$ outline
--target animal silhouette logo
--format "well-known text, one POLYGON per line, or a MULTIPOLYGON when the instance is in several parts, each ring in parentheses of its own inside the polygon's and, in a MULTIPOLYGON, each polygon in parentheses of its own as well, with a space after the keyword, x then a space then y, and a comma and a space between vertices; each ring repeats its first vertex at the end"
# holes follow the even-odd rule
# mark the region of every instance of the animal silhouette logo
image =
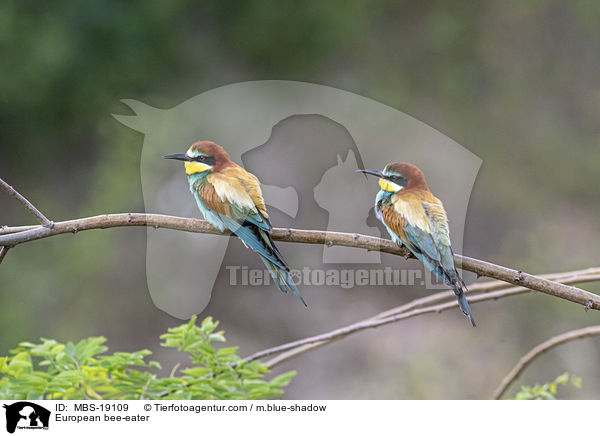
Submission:
MULTIPOLYGON (((300 207, 296 215, 289 225, 295 228, 368 233, 369 229, 364 223, 359 224, 365 212, 365 205, 372 203, 371 192, 363 177, 356 177, 355 169, 364 169, 361 155, 353 138, 344 126, 325 116, 314 114, 312 115, 294 115, 282 120, 273 127, 271 134, 266 142, 242 154, 242 162, 247 169, 255 174, 260 174, 261 183, 280 188, 292 188, 296 192, 300 207), (341 164, 340 156, 347 156, 345 164, 341 164), (353 230, 352 224, 358 224, 353 230)), ((321 268, 323 263, 363 263, 376 262, 380 259, 377 253, 370 257, 365 251, 351 250, 345 248, 320 246, 313 249, 315 255, 304 261, 304 267, 321 268)), ((276 223, 287 218, 278 216, 276 223)), ((279 208, 277 204, 272 205, 279 208)))
POLYGON ((22 429, 48 429, 51 412, 45 408, 32 402, 22 401, 8 405, 4 404, 6 419, 6 429, 8 433, 14 433, 17 428, 22 429))
MULTIPOLYGON (((345 232, 364 234, 372 234, 375 229, 366 225, 369 214, 369 205, 372 201, 372 190, 364 177, 357 177, 356 172, 359 167, 354 152, 350 149, 344 161, 338 154, 338 164, 332 167, 324 173, 320 184, 315 187, 315 199, 320 206, 329 212, 327 231, 345 232)), ((323 263, 379 263, 381 259, 380 252, 376 251, 354 250, 349 250, 344 247, 327 247, 323 252, 323 263)))
MULTIPOLYGON (((482 159, 431 127, 391 107, 346 91, 310 83, 274 80, 237 83, 210 90, 169 109, 158 109, 135 100, 122 100, 135 114, 113 116, 121 123, 144 134, 140 165, 141 184, 145 210, 149 213, 201 218, 200 212, 191 196, 185 175, 180 167, 165 164, 162 156, 187 148, 199 139, 211 140, 223 146, 233 161, 244 166, 261 180, 264 196, 274 227, 356 232, 381 236, 381 230, 373 225, 369 215, 376 189, 372 184, 363 186, 364 176, 354 173, 355 168, 380 168, 390 161, 411 161, 429 175, 428 182, 444 202, 449 216, 454 249, 460 253, 468 201, 482 159), (450 177, 445 169, 450 167, 454 170, 450 177)), ((248 264, 248 253, 234 249, 239 241, 217 235, 159 230, 147 228, 146 273, 149 292, 155 305, 171 315, 183 319, 202 312, 209 303, 216 282, 225 286, 222 292, 230 292, 224 260, 234 265, 248 264)), ((302 244, 284 244, 281 248, 287 262, 297 269, 323 269, 323 262, 375 263, 379 254, 348 248, 327 248, 302 244)), ((394 265, 400 265, 405 260, 393 258, 394 265)))

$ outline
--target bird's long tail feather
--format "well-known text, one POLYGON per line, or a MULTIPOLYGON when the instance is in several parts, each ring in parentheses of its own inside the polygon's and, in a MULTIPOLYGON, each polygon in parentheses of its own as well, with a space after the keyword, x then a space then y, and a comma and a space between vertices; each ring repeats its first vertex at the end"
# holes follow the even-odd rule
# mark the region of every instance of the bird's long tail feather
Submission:
POLYGON ((463 312, 469 319, 470 320, 473 327, 476 327, 476 324, 471 312, 467 299, 464 294, 461 291, 460 295, 457 295, 458 304, 463 312))
POLYGON ((247 221, 242 224, 235 223, 236 225, 228 222, 230 228, 242 241, 247 246, 259 254, 262 260, 267 267, 276 284, 281 291, 286 292, 289 288, 299 297, 303 304, 307 307, 307 305, 296 286, 290 274, 290 270, 273 241, 269 233, 252 223, 247 221))
POLYGON ((276 284, 281 291, 285 293, 290 289, 294 292, 306 307, 307 305, 296 286, 296 285, 291 276, 289 269, 286 267, 283 268, 267 259, 261 256, 261 258, 268 269, 276 284))
POLYGON ((454 272, 449 278, 455 294, 457 298, 459 306, 462 311, 469 319, 474 328, 476 324, 471 312, 466 296, 463 294, 466 289, 466 285, 462 280, 458 273, 454 272))

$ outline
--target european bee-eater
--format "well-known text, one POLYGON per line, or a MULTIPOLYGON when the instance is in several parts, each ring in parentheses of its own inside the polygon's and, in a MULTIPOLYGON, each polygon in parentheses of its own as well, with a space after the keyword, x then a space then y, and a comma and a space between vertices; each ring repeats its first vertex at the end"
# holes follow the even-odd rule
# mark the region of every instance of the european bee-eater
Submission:
POLYGON ((421 170, 409 163, 389 163, 383 171, 373 170, 357 170, 378 177, 380 189, 376 197, 375 208, 377 217, 385 226, 393 241, 400 245, 405 245, 411 253, 439 278, 452 287, 462 311, 470 320, 473 326, 475 325, 464 291, 466 286, 456 271, 453 258, 447 216, 442 202, 431 193, 421 170))
POLYGON ((307 306, 290 275, 290 270, 282 258, 270 235, 272 227, 269 219, 258 178, 230 160, 228 154, 221 146, 209 141, 200 141, 191 145, 185 154, 172 154, 164 156, 164 158, 184 161, 185 171, 187 175, 190 189, 204 218, 213 226, 221 231, 228 230, 237 235, 244 245, 258 253, 281 291, 286 292, 290 289, 297 295, 305 306, 307 306))

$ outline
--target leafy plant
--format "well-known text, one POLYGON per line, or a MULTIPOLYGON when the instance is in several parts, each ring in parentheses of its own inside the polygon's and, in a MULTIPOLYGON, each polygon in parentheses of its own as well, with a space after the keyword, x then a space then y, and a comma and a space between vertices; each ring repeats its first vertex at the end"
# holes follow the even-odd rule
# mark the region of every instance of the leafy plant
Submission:
POLYGON ((23 342, 6 357, 0 357, 0 398, 13 400, 22 399, 238 399, 266 399, 280 396, 294 375, 294 370, 268 380, 263 379, 269 371, 265 364, 259 361, 244 362, 236 353, 238 347, 214 348, 212 342, 226 342, 222 331, 215 331, 218 324, 209 317, 203 320, 200 326, 196 326, 196 317, 192 317, 188 323, 171 329, 160 337, 163 341, 162 346, 176 349, 187 353, 191 359, 192 366, 179 370, 179 364, 175 366, 168 377, 160 377, 156 372, 162 368, 158 362, 146 359, 152 351, 120 352, 106 354, 105 337, 91 337, 75 343, 70 342, 63 344, 51 339, 42 339, 40 344, 23 342))
POLYGON ((541 385, 537 384, 533 387, 527 386, 522 386, 521 389, 513 399, 518 400, 555 400, 556 398, 557 390, 559 385, 565 386, 569 384, 577 388, 581 388, 582 379, 571 375, 566 372, 559 376, 552 382, 541 385))

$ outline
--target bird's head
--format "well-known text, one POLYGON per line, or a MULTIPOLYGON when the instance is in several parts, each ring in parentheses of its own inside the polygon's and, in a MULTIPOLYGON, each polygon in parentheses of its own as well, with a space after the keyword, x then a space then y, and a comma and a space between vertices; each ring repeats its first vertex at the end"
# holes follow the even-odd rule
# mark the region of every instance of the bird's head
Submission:
POLYGON ((218 171, 230 162, 227 152, 220 146, 210 141, 198 141, 190 146, 185 154, 170 154, 163 157, 167 159, 174 159, 184 161, 186 175, 191 176, 195 174, 205 173, 218 171))
POLYGON ((357 172, 373 175, 379 178, 379 182, 380 188, 384 191, 392 193, 396 193, 404 189, 429 189, 427 185, 422 171, 412 164, 406 163, 391 163, 385 166, 384 171, 374 170, 357 170, 357 172))

